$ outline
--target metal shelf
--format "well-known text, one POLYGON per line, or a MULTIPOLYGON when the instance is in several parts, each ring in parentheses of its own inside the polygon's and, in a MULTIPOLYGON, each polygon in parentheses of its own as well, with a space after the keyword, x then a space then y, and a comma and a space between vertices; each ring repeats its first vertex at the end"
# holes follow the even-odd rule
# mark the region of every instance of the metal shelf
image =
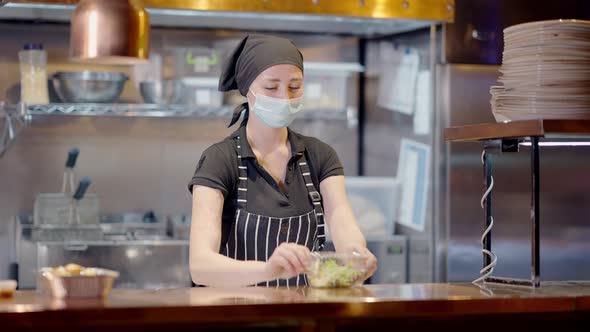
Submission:
MULTIPOLYGON (((4 119, 0 133, 0 157, 5 152, 21 130, 30 122, 52 116, 80 116, 103 117, 126 117, 149 118, 180 118, 211 119, 230 119, 235 105, 225 105, 221 107, 210 107, 179 105, 133 104, 79 104, 57 103, 27 106, 23 104, 10 105, 0 102, 0 119, 4 119)), ((311 120, 346 121, 349 127, 357 126, 357 112, 355 108, 348 108, 344 110, 313 109, 303 112, 298 119, 307 121, 311 120)))
MULTIPOLYGON (((209 119, 230 118, 235 105, 226 105, 219 107, 208 107, 198 106, 176 105, 136 104, 84 104, 52 103, 54 104, 36 105, 27 106, 26 114, 33 118, 52 115, 61 116, 89 116, 112 117, 143 117, 166 118, 196 118, 209 119)), ((356 116, 356 111, 352 109, 341 110, 315 109, 302 112, 298 119, 315 120, 350 120, 352 114, 356 116)))
POLYGON ((60 116, 89 116, 112 117, 146 117, 167 118, 178 117, 215 118, 226 117, 230 116, 234 106, 212 107, 199 107, 180 105, 133 104, 85 104, 53 103, 55 104, 33 105, 27 107, 27 113, 33 117, 53 115, 60 116))
POLYGON ((30 118, 27 114, 26 108, 23 104, 17 105, 7 105, 0 101, 0 119, 3 119, 3 122, 0 122, 0 158, 15 139, 20 132, 27 124, 30 118))
POLYGON ((444 137, 446 141, 477 141, 496 140, 512 138, 540 137, 544 138, 569 137, 585 137, 590 138, 590 120, 566 119, 560 120, 546 119, 544 120, 533 120, 515 121, 504 123, 486 123, 471 125, 452 127, 444 129, 444 137))

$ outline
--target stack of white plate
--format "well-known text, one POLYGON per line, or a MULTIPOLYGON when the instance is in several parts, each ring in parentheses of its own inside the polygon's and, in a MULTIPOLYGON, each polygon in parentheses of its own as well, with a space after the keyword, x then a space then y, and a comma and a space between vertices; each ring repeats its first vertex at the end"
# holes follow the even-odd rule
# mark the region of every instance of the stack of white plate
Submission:
POLYGON ((590 119, 590 21, 572 20, 552 20, 521 24, 509 27, 504 30, 504 43, 503 62, 500 69, 501 75, 498 80, 503 86, 492 86, 490 90, 492 111, 498 122, 533 119, 590 119))

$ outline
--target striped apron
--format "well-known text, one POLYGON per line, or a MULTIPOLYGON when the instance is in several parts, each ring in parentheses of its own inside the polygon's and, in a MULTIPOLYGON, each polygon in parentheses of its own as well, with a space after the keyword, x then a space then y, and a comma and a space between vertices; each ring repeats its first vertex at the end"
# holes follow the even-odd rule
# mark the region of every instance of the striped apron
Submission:
MULTIPOLYGON (((311 251, 322 250, 325 242, 324 216, 321 204, 321 197, 312 181, 308 164, 304 153, 298 161, 306 186, 309 198, 314 207, 310 212, 300 215, 280 218, 276 217, 259 215, 248 212, 247 207, 248 188, 247 161, 241 157, 241 140, 238 136, 238 163, 239 175, 237 201, 238 208, 236 211, 234 221, 231 227, 227 243, 222 247, 221 254, 233 259, 244 260, 267 261, 277 247, 282 243, 286 242, 299 244, 308 247, 311 251)), ((302 274, 290 279, 278 279, 261 283, 257 286, 304 286, 308 285, 306 277, 302 274)))

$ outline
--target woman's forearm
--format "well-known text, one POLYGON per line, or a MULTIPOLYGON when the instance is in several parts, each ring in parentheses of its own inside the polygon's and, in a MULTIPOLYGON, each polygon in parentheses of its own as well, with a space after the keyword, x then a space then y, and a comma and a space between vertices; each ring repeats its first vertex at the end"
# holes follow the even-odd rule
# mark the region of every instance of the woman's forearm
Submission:
POLYGON ((336 251, 349 251, 349 248, 366 247, 366 241, 362 233, 357 225, 352 212, 348 206, 344 205, 334 209, 327 217, 339 221, 336 223, 331 223, 336 227, 330 228, 330 234, 334 243, 336 251))
POLYGON ((269 275, 266 270, 264 262, 256 261, 243 261, 232 259, 217 253, 205 253, 191 256, 190 261, 190 271, 193 282, 199 285, 212 286, 216 287, 221 286, 248 286, 269 280, 269 275))
POLYGON ((347 198, 345 190, 345 181, 343 176, 332 176, 323 180, 320 184, 321 189, 324 200, 325 214, 326 220, 330 234, 337 251, 349 251, 356 248, 366 248, 366 242, 364 236, 359 228, 347 198))

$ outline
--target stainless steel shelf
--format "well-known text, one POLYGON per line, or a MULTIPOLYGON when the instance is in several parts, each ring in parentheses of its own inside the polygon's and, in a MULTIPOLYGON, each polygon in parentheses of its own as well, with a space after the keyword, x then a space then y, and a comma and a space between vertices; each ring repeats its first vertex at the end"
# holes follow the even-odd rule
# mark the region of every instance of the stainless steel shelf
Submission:
POLYGON ((24 105, 7 105, 0 101, 0 119, 3 119, 0 123, 0 157, 4 154, 19 133, 27 124, 30 118, 30 117, 26 115, 27 111, 24 105))
MULTIPOLYGON (((0 119, 4 120, 0 125, 0 157, 5 152, 21 130, 32 121, 41 120, 46 117, 59 116, 120 117, 155 118, 179 118, 210 119, 229 119, 235 106, 231 105, 225 105, 221 107, 206 107, 179 105, 133 104, 77 104, 59 103, 25 106, 24 104, 10 105, 0 102, 0 119)), ((299 120, 308 121, 322 120, 333 121, 337 120, 346 121, 349 127, 357 126, 357 112, 355 108, 348 108, 343 110, 314 109, 305 111, 298 117, 299 120)))
MULTIPOLYGON (((221 107, 207 107, 180 105, 133 104, 79 104, 55 103, 54 104, 36 105, 28 106, 26 113, 34 119, 40 116, 89 116, 112 117, 142 117, 165 118, 198 118, 207 119, 230 118, 235 105, 225 105, 221 107)), ((350 121, 352 117, 356 117, 356 111, 353 109, 339 110, 317 109, 313 109, 302 112, 298 119, 313 120, 345 120, 350 121)))
POLYGON ((180 117, 217 118, 230 116, 234 106, 212 107, 200 107, 180 105, 133 104, 81 104, 53 103, 55 104, 33 105, 27 107, 27 113, 33 117, 52 115, 61 116, 90 116, 113 117, 148 117, 163 118, 180 117))

